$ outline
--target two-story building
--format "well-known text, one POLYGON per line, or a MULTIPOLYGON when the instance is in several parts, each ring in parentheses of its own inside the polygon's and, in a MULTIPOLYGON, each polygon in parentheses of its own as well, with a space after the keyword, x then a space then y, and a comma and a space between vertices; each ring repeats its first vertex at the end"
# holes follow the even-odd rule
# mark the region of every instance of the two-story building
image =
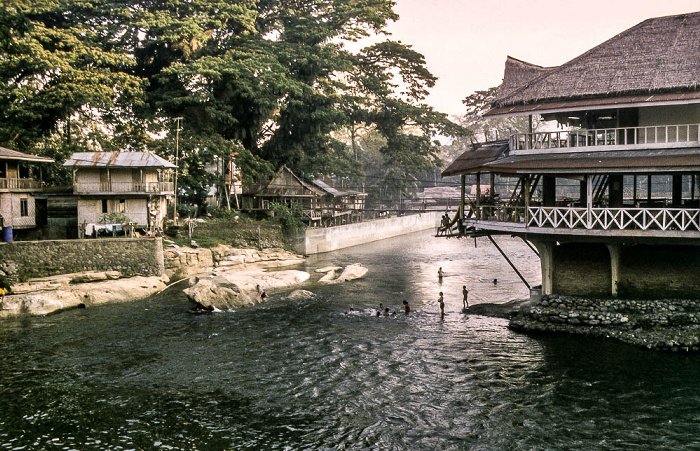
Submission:
MULTIPOLYGON (((31 155, 0 147, 0 226, 3 232, 2 237, 4 241, 12 241, 14 234, 25 229, 35 228, 38 224, 36 211, 37 207, 36 196, 42 189, 41 177, 37 180, 31 174, 31 166, 37 163, 49 163, 55 161, 49 158, 31 155)), ((41 166, 38 171, 41 175, 41 166)))
POLYGON ((476 174, 477 193, 483 184, 489 184, 492 195, 466 203, 462 187, 461 229, 463 233, 517 235, 535 244, 541 260, 543 293, 612 296, 700 296, 700 184, 700 12, 646 20, 559 67, 541 67, 508 57, 499 94, 487 117, 523 116, 538 117, 545 123, 555 125, 548 130, 513 133, 508 141, 488 143, 463 154, 443 172, 444 176, 461 175, 463 186, 466 174, 476 174), (499 180, 512 179, 515 190, 498 193, 499 180))
POLYGON ((174 164, 150 152, 79 152, 72 155, 63 165, 73 169, 73 192, 78 198, 78 222, 80 230, 84 230, 88 233, 105 225, 105 217, 112 213, 123 213, 136 228, 152 230, 162 229, 167 215, 168 200, 174 196, 175 190, 173 179, 174 164))

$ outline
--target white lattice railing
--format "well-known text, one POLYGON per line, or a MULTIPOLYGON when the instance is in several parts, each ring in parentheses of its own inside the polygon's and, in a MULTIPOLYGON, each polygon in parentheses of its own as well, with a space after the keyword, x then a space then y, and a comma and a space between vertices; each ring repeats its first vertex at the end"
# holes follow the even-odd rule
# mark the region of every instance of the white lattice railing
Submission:
POLYGON ((670 144, 680 146, 689 146, 696 145, 700 139, 700 124, 684 124, 682 125, 668 125, 633 127, 597 129, 582 129, 566 131, 561 131, 526 133, 518 133, 510 135, 510 150, 549 149, 609 146, 641 146, 670 144))
POLYGON ((612 230, 651 230, 700 231, 700 209, 662 208, 593 208, 589 211, 585 208, 559 207, 531 207, 527 210, 530 216, 526 226, 531 227, 612 230))

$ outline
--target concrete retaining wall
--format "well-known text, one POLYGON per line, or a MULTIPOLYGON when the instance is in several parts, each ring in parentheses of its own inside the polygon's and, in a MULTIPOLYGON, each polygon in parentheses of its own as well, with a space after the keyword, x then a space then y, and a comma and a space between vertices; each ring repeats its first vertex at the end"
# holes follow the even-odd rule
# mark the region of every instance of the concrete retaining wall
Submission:
POLYGON ((301 254, 308 255, 327 252, 384 239, 438 227, 442 212, 427 212, 424 213, 377 220, 328 228, 311 228, 306 230, 304 236, 299 238, 295 244, 295 251, 301 254))
POLYGON ((106 239, 65 240, 0 243, 0 274, 4 273, 11 280, 15 282, 21 279, 33 278, 86 271, 119 271, 123 277, 140 276, 162 276, 164 269, 162 239, 128 238, 106 239))

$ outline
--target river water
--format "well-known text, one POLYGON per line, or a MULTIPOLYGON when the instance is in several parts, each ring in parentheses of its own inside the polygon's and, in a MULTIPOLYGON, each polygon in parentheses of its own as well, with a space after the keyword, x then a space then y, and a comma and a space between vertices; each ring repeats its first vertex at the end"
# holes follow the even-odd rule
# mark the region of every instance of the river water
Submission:
MULTIPOLYGON (((529 336, 509 331, 506 320, 461 314, 461 286, 468 285, 471 302, 500 302, 527 296, 527 290, 487 240, 437 239, 425 232, 312 257, 303 265, 308 271, 325 266, 361 262, 370 269, 366 278, 339 285, 305 287, 321 295, 321 299, 291 302, 274 293, 266 304, 230 312, 202 315, 189 315, 187 299, 171 290, 146 301, 93 307, 45 317, 0 321, 0 449, 429 449, 675 449, 700 447, 700 357, 645 351, 614 343, 573 337, 529 336), (398 311, 403 298, 410 302, 414 313, 376 318, 371 310, 381 302, 398 311), (436 300, 439 291, 445 292, 446 316, 441 321, 436 300), (446 276, 440 285, 436 273, 441 265, 446 276)), ((515 238, 497 238, 532 284, 539 282, 539 267, 534 253, 515 238)))

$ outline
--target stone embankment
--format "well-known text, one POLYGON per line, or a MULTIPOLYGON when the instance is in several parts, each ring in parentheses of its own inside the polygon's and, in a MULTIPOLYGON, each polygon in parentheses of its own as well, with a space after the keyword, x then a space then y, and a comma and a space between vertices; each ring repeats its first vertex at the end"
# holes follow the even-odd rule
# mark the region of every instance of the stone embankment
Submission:
POLYGON ((621 300, 590 299, 560 296, 544 296, 541 301, 523 307, 520 312, 510 322, 510 327, 515 330, 526 332, 547 332, 568 333, 615 340, 655 350, 696 352, 700 351, 700 301, 692 300, 621 300))

